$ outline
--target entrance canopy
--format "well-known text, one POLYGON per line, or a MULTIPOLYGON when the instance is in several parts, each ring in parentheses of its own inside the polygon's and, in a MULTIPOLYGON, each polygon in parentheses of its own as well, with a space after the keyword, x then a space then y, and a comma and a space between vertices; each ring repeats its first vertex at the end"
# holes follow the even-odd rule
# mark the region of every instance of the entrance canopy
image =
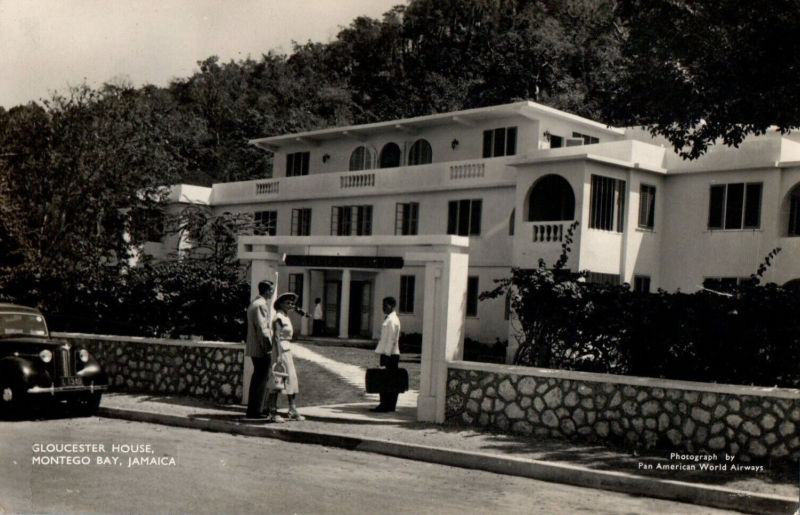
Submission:
MULTIPOLYGON (((257 283, 264 278, 275 276, 279 267, 288 266, 328 269, 341 269, 341 293, 343 310, 347 312, 351 281, 351 269, 376 272, 382 269, 400 269, 410 264, 424 267, 424 311, 422 315, 422 344, 420 390, 418 400, 417 418, 421 421, 444 422, 445 401, 447 374, 447 361, 460 360, 463 354, 463 343, 468 267, 469 237, 450 235, 418 235, 406 236, 240 236, 238 242, 238 258, 251 262, 251 288, 254 297, 257 293, 257 283)), ((246 365, 244 392, 248 390, 249 371, 246 365)), ((307 281, 303 281, 304 299, 308 299, 307 281)), ((347 327, 350 318, 342 316, 341 326, 347 327)), ((342 329, 342 334, 347 335, 347 329, 342 329)))

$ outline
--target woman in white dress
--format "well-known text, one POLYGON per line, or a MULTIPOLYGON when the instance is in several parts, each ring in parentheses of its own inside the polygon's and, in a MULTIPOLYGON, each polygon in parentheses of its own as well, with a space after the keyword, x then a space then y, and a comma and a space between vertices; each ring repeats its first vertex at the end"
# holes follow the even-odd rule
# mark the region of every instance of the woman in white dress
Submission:
POLYGON ((272 366, 268 377, 269 392, 267 402, 269 413, 268 421, 273 422, 282 422, 286 420, 277 414, 278 394, 282 393, 287 395, 289 405, 288 420, 304 420, 304 417, 297 412, 295 400, 296 395, 299 391, 297 376, 291 351, 291 341, 293 334, 293 329, 291 321, 288 316, 288 312, 294 309, 297 295, 293 293, 283 293, 274 301, 274 307, 276 311, 273 323, 272 366), (284 378, 283 388, 277 388, 275 378, 278 374, 284 378))

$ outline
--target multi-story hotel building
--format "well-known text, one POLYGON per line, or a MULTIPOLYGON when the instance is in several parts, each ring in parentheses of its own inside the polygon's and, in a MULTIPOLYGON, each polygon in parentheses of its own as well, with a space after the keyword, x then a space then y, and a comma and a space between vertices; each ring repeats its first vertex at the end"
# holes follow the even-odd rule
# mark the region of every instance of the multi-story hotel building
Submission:
POLYGON ((623 282, 638 290, 695 291, 708 281, 732 282, 750 275, 773 248, 783 248, 765 279, 782 285, 800 278, 800 144, 794 137, 775 134, 748 139, 738 148, 714 147, 702 158, 688 162, 641 130, 615 128, 532 102, 518 103, 390 121, 254 139, 251 143, 275 154, 273 178, 213 185, 212 189, 181 185, 173 191, 175 203, 198 202, 210 205, 216 212, 250 212, 286 257, 280 268, 280 289, 297 291, 307 312, 322 298, 327 331, 330 335, 375 337, 380 331, 382 297, 390 295, 399 299, 398 311, 404 332, 421 332, 423 305, 423 269, 400 259, 395 241, 414 247, 448 234, 468 238, 469 268, 465 304, 467 337, 489 343, 509 337, 505 300, 478 301, 479 292, 493 288, 495 279, 507 277, 511 266, 534 267, 541 257, 549 264, 556 262, 567 227, 578 222, 567 267, 589 272, 589 280, 623 282))

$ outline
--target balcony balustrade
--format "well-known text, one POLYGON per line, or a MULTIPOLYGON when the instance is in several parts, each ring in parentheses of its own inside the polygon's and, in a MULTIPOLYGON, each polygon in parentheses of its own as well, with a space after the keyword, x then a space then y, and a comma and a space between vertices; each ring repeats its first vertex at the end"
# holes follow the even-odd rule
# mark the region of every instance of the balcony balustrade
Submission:
POLYGON ((532 239, 531 241, 539 243, 559 243, 563 242, 565 228, 569 227, 572 221, 549 221, 547 222, 528 222, 531 227, 532 239))
POLYGON ((506 166, 503 159, 483 159, 469 161, 438 163, 424 165, 345 172, 321 173, 307 175, 217 184, 213 185, 213 202, 217 204, 232 204, 258 202, 266 200, 279 201, 371 195, 443 191, 481 187, 513 186, 516 178, 514 169, 506 166))

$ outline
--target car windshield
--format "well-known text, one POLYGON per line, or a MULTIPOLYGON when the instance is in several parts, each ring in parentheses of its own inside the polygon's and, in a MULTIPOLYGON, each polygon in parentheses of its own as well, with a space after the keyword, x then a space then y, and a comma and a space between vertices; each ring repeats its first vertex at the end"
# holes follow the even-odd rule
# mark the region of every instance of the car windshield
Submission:
POLYGON ((47 329, 43 315, 32 313, 18 313, 0 312, 0 337, 12 335, 47 336, 47 329))

